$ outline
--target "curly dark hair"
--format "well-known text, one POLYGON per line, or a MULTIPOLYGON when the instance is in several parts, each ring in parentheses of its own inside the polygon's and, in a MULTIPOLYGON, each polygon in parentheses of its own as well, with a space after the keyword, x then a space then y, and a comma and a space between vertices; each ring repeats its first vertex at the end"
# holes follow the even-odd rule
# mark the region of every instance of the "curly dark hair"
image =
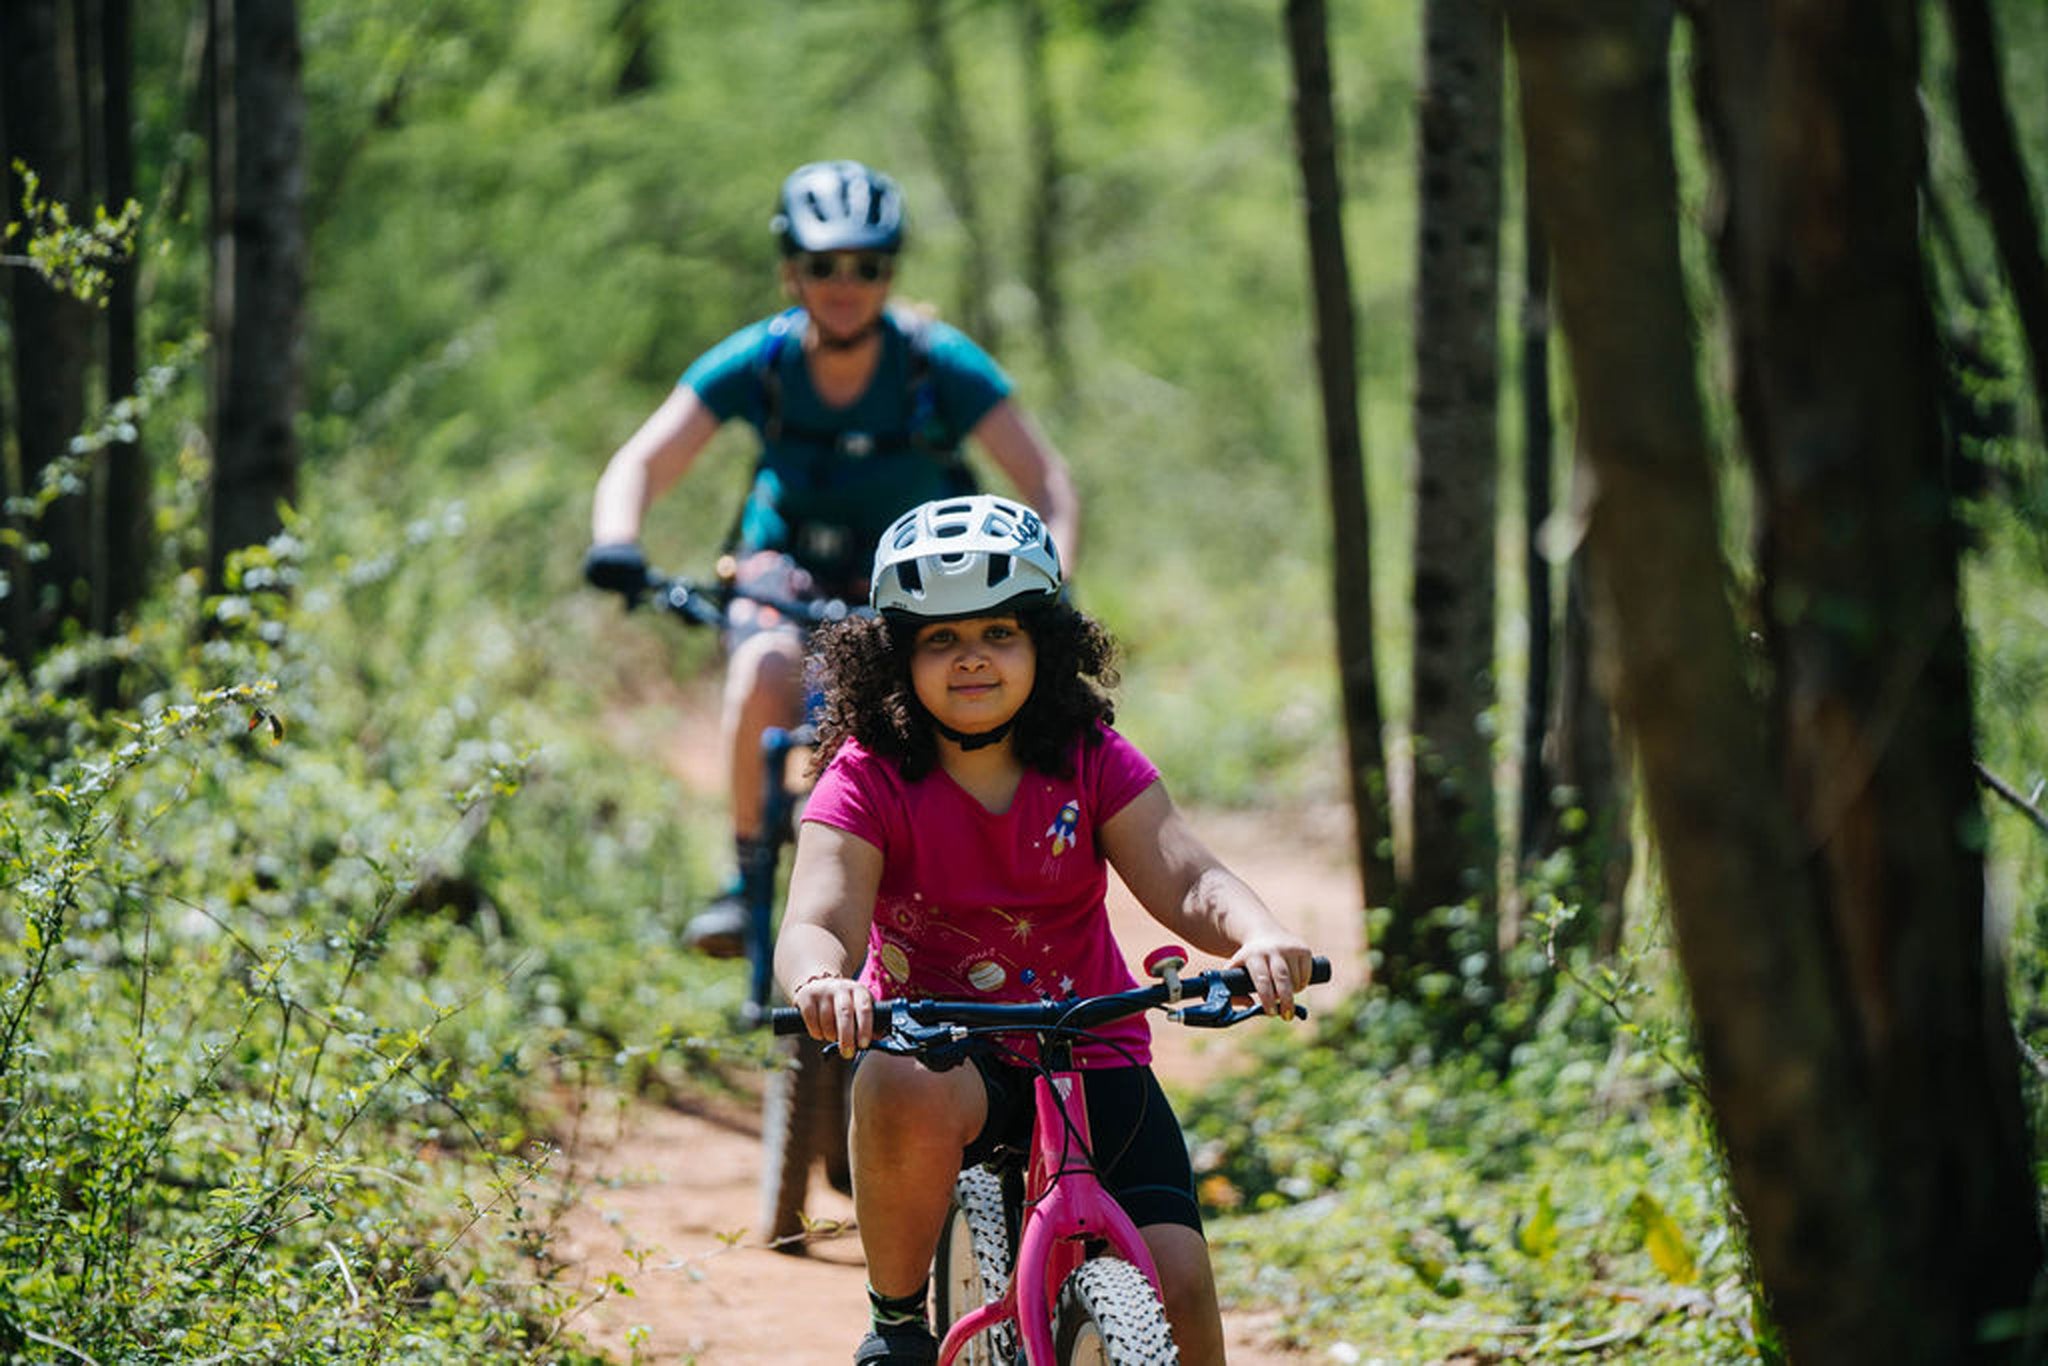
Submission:
MULTIPOLYGON (((813 682, 824 692, 812 772, 819 772, 849 737, 871 752, 894 760, 905 780, 916 781, 937 767, 938 751, 933 718, 915 695, 909 672, 910 645, 921 623, 872 617, 851 618, 819 630, 812 639, 813 682)), ((1096 621, 1064 601, 1018 609, 1016 618, 1035 646, 1036 672, 1033 690, 1016 717, 1011 735, 1014 751, 1026 768, 1055 777, 1071 777, 1070 747, 1077 736, 1088 734, 1095 723, 1113 724, 1117 646, 1112 636, 1096 621)))

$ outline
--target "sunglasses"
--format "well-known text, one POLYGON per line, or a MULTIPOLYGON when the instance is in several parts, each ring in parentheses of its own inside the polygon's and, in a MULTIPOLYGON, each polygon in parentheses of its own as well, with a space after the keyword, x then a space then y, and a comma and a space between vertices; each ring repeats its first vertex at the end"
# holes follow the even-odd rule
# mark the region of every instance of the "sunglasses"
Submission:
POLYGON ((854 252, 804 253, 797 258, 800 274, 811 281, 852 280, 870 284, 886 280, 893 272, 893 259, 885 252, 854 252))

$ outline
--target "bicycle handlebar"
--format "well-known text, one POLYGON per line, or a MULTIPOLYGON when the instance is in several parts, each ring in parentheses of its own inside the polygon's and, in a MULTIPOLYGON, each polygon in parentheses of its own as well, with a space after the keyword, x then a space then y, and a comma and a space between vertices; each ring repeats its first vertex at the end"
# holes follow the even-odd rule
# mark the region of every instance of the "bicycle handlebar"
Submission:
POLYGON ((726 580, 707 586, 681 576, 671 576, 649 568, 647 588, 649 599, 657 606, 693 625, 720 627, 726 625, 729 606, 735 600, 750 601, 773 610, 802 627, 814 627, 836 622, 851 616, 871 615, 873 609, 834 598, 804 600, 752 589, 726 580))
MULTIPOLYGON (((884 1051, 914 1053, 932 1044, 956 1040, 964 1029, 993 1032, 1072 1031, 1093 1028, 1169 1003, 1169 987, 1163 983, 1092 997, 1008 1003, 937 999, 892 1000, 878 1003, 874 1045, 884 1051), (890 1035, 903 1040, 904 1047, 887 1048, 882 1041, 890 1035)), ((1261 1013, 1256 1007, 1237 1008, 1231 1000, 1255 994, 1249 972, 1239 967, 1181 975, 1178 1000, 1199 1000, 1199 1004, 1172 1012, 1172 1017, 1189 1026, 1217 1028, 1230 1026, 1261 1013)), ((801 1012, 794 1007, 779 1007, 770 1012, 769 1024, 777 1035, 805 1033, 801 1012)), ((1313 959, 1310 983, 1326 983, 1332 974, 1329 960, 1319 955, 1313 959)), ((1305 1019, 1307 1011, 1297 1005, 1297 1011, 1305 1019)))

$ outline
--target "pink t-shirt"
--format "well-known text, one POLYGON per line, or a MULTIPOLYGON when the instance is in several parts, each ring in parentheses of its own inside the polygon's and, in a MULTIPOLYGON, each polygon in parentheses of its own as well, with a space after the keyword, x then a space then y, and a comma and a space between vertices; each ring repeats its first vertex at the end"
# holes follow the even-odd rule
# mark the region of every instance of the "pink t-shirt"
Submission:
MULTIPOLYGON (((1074 743, 1072 778, 1058 779, 1027 769, 1007 812, 994 815, 939 768, 917 782, 906 782, 895 765, 848 740, 834 756, 809 797, 802 819, 844 830, 879 848, 885 860, 860 980, 877 999, 910 997, 1021 1001, 1121 991, 1137 985, 1111 932, 1106 900, 1108 864, 1095 842, 1095 830, 1159 778, 1156 769, 1132 744, 1105 725, 1074 743)), ((1116 1066, 1149 1061, 1149 1028, 1141 1014, 1097 1031, 1125 1051, 1085 1043, 1075 1051, 1078 1066, 1116 1066)))

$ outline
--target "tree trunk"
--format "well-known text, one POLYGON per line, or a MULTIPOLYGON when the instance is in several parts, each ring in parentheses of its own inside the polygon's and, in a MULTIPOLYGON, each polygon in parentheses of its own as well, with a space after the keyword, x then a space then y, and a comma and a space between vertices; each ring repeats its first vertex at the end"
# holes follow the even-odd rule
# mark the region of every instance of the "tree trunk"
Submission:
POLYGON ((1373 644, 1371 536, 1356 382, 1355 314, 1341 219, 1342 196, 1335 145, 1324 0, 1288 0, 1285 19, 1294 77, 1294 120, 1303 189, 1333 537, 1333 596, 1349 784, 1363 908, 1388 902, 1393 880, 1383 728, 1373 644))
MULTIPOLYGON (((24 186, 11 167, 17 159, 40 177, 40 196, 87 220, 74 32, 68 6, 59 0, 12 0, 0 5, 0 126, 4 126, 6 218, 19 214, 24 186)), ((91 334, 89 307, 57 290, 31 269, 4 270, 10 304, 18 461, 5 494, 35 497, 50 466, 64 455, 84 423, 86 374, 91 334)), ((15 550, 8 551, 7 655, 23 664, 51 639, 60 621, 85 621, 90 605, 91 502, 85 488, 58 495, 26 524, 10 527, 48 551, 37 563, 15 550)))
POLYGON ((1034 299, 1041 350, 1053 382, 1056 406, 1071 407, 1076 379, 1065 336, 1065 301, 1060 285, 1060 238, 1065 216, 1063 192, 1065 170, 1047 60, 1049 20, 1046 0, 1018 0, 1034 192, 1029 219, 1028 273, 1034 299))
POLYGON ((209 582, 221 587, 228 555, 267 541, 282 528, 281 507, 295 497, 298 460, 295 421, 299 403, 305 279, 303 124, 298 26, 294 0, 215 0, 216 120, 214 178, 220 202, 215 223, 214 304, 215 323, 214 468, 209 546, 209 582))
POLYGON ((1953 88, 1963 139, 1982 204, 1988 217, 2031 362, 2038 422, 2048 429, 2048 266, 2044 266, 2039 225, 2027 173, 2004 97, 1995 26, 1987 0, 1948 0, 1945 6, 1955 47, 1953 88))
MULTIPOLYGON (((94 560, 93 630, 109 635, 142 597, 153 539, 148 468, 138 440, 115 440, 105 448, 101 470, 100 504, 94 560)), ((94 196, 115 213, 134 196, 131 0, 79 0, 94 15, 96 98, 88 103, 97 110, 99 129, 94 196)), ((103 339, 107 398, 115 402, 134 394, 138 382, 136 256, 111 267, 103 339)))
POLYGON ((1503 63, 1499 10, 1467 0, 1429 0, 1424 9, 1424 88, 1421 102, 1414 417, 1417 456, 1413 668, 1413 859, 1401 913, 1406 923, 1388 948, 1420 970, 1451 970, 1475 952, 1493 958, 1496 838, 1489 716, 1496 700, 1493 681, 1498 471, 1499 268, 1503 63), (1482 909, 1476 937, 1454 945, 1435 909, 1471 902, 1482 909))
POLYGON ((1548 824, 1554 783, 1544 751, 1543 738, 1549 722, 1553 632, 1552 565, 1542 540, 1553 506, 1554 429, 1551 414, 1549 368, 1550 305, 1548 295, 1548 251, 1532 204, 1524 212, 1524 295, 1521 319, 1522 490, 1523 494, 1522 545, 1527 604, 1528 666, 1524 697, 1517 854, 1523 864, 1538 856, 1540 833, 1548 824))
POLYGON ((1589 945, 1598 957, 1609 958, 1619 951, 1625 927, 1625 895, 1633 864, 1630 784, 1605 693, 1598 683, 1586 555, 1582 547, 1572 558, 1568 572, 1556 692, 1546 740, 1546 762, 1557 788, 1540 841, 1546 851, 1566 850, 1571 861, 1564 895, 1579 907, 1579 914, 1561 942, 1589 945))
POLYGON ((993 276, 986 224, 980 206, 967 110, 950 42, 944 0, 912 0, 914 29, 922 62, 932 82, 932 97, 925 126, 942 184, 967 240, 961 263, 960 308, 964 329, 988 350, 999 353, 1000 339, 990 303, 993 276))
POLYGON ((1703 17, 1702 116, 1716 140, 1729 207, 1720 242, 1723 278, 1736 314, 1740 412, 1759 484, 1762 630, 1779 686, 1770 721, 1808 877, 1833 946, 1836 1011, 1855 1048, 1856 1101, 1885 1217, 1854 1246, 1873 1283, 1903 1321, 1869 1342, 1900 1360, 1962 1360, 1986 1312, 2024 1303, 2040 1253, 2002 981, 1986 970, 1981 813, 1974 781, 1970 669, 1958 587, 1959 557, 1939 412, 1940 366, 1924 281, 1918 193, 1923 159, 1917 7, 1895 0, 1839 11, 1813 3, 1769 9, 1750 2, 1703 17))
POLYGON ((1978 1337, 1989 1313, 2023 1305, 2040 1260, 2012 1044, 1999 981, 1986 973, 1978 813, 1970 780, 1968 681, 1940 456, 1930 324, 1921 287, 1912 195, 1919 151, 1910 3, 1737 5, 1705 11, 1706 110, 1727 178, 1726 274, 1738 342, 1741 405, 1761 488, 1763 616, 1773 664, 1758 696, 1732 607, 1679 253, 1669 114, 1669 9, 1635 0, 1519 0, 1511 11, 1532 177, 1550 240, 1586 455, 1598 485, 1587 523, 1597 626, 1614 651, 1617 707, 1639 755, 1712 1100, 1759 1276, 1795 1362, 1956 1362, 2017 1356, 1978 1337))
POLYGON ((658 22, 651 14, 648 0, 619 0, 613 27, 620 49, 620 62, 614 92, 623 97, 642 93, 654 86, 658 75, 654 47, 658 22))

